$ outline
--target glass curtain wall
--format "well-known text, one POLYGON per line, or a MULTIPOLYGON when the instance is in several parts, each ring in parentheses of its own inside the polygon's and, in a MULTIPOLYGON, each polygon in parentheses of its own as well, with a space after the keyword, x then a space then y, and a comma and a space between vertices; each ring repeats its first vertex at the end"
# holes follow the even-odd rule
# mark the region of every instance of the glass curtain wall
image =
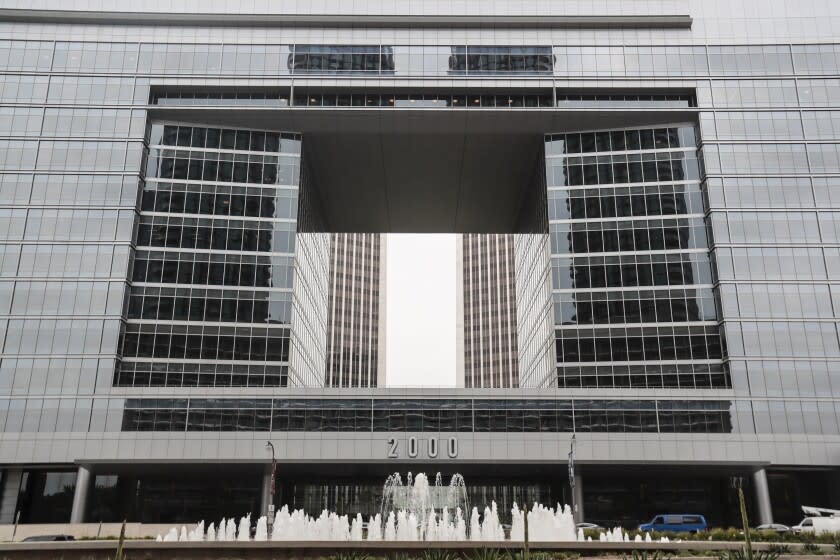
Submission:
POLYGON ((558 364, 557 383, 560 387, 694 388, 729 387, 729 382, 722 363, 722 350, 715 299, 694 126, 677 126, 665 128, 592 132, 546 136, 548 197, 552 261, 554 312, 558 364))
POLYGON ((229 386, 276 387, 288 385, 289 337, 300 168, 300 139, 297 135, 160 123, 151 125, 146 181, 142 195, 135 256, 127 312, 128 319, 122 338, 122 358, 115 375, 116 386, 219 387, 229 386))

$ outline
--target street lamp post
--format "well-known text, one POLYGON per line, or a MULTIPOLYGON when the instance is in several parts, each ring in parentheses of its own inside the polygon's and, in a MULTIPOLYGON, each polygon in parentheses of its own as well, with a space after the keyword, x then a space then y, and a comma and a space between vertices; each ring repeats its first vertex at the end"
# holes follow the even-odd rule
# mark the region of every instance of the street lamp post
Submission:
POLYGON ((570 449, 568 456, 568 472, 571 495, 573 516, 576 522, 579 522, 578 510, 578 506, 575 495, 576 494, 574 465, 576 437, 574 433, 571 438, 570 449))
POLYGON ((267 440, 266 444, 266 448, 269 448, 271 452, 271 458, 272 464, 270 481, 269 500, 267 516, 267 527, 269 535, 269 539, 273 530, 273 526, 275 515, 274 499, 275 489, 276 462, 275 449, 273 443, 267 440))

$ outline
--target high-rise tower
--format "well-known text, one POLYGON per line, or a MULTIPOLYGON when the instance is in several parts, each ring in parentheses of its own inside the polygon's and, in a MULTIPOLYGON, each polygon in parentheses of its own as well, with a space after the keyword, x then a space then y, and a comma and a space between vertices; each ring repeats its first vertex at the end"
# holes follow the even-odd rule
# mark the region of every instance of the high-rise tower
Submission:
POLYGON ((332 234, 330 246, 330 264, 326 372, 325 387, 380 387, 385 385, 385 355, 384 348, 385 336, 384 275, 385 235, 375 234, 332 234))
POLYGON ((517 387, 519 383, 516 319, 516 290, 514 244, 514 235, 496 235, 464 234, 458 246, 458 352, 458 386, 470 388, 486 388, 517 387))

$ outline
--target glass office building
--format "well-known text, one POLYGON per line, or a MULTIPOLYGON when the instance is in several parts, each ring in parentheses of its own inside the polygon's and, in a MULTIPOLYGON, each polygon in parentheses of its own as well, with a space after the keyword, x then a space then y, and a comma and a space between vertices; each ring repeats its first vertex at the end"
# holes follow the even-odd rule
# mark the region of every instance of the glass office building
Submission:
MULTIPOLYGON (((731 483, 744 482, 753 520, 795 522, 803 505, 840 508, 840 338, 840 42, 840 6, 828 0, 744 0, 722 10, 704 0, 527 3, 466 0, 443 14, 433 2, 409 6, 388 0, 260 8, 236 0, 214 7, 189 2, 178 14, 166 3, 116 3, 106 12, 84 0, 46 1, 33 10, 8 0, 0 8, 0 524, 92 521, 190 522, 260 511, 267 507, 266 440, 274 442, 280 464, 275 503, 367 515, 377 506, 385 474, 396 471, 464 473, 474 502, 571 501, 566 465, 570 439, 576 433, 579 517, 599 523, 632 525, 656 513, 692 510, 721 525, 736 522, 731 483), (374 306, 347 307, 347 289, 336 293, 332 235, 365 237, 404 232, 509 235, 515 322, 518 387, 400 390, 333 381, 331 333, 365 324, 373 350, 374 306), (338 323, 331 311, 341 308, 350 314, 338 323)), ((362 373, 372 386, 374 352, 362 373)))

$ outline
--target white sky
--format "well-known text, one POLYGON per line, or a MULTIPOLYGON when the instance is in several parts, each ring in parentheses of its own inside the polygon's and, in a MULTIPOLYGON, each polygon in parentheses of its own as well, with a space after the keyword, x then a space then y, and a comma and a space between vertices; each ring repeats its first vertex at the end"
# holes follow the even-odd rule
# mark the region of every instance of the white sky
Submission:
POLYGON ((386 290, 386 385, 394 387, 419 386, 454 386, 456 381, 456 235, 444 234, 388 234, 387 240, 386 267, 387 271, 386 290))

